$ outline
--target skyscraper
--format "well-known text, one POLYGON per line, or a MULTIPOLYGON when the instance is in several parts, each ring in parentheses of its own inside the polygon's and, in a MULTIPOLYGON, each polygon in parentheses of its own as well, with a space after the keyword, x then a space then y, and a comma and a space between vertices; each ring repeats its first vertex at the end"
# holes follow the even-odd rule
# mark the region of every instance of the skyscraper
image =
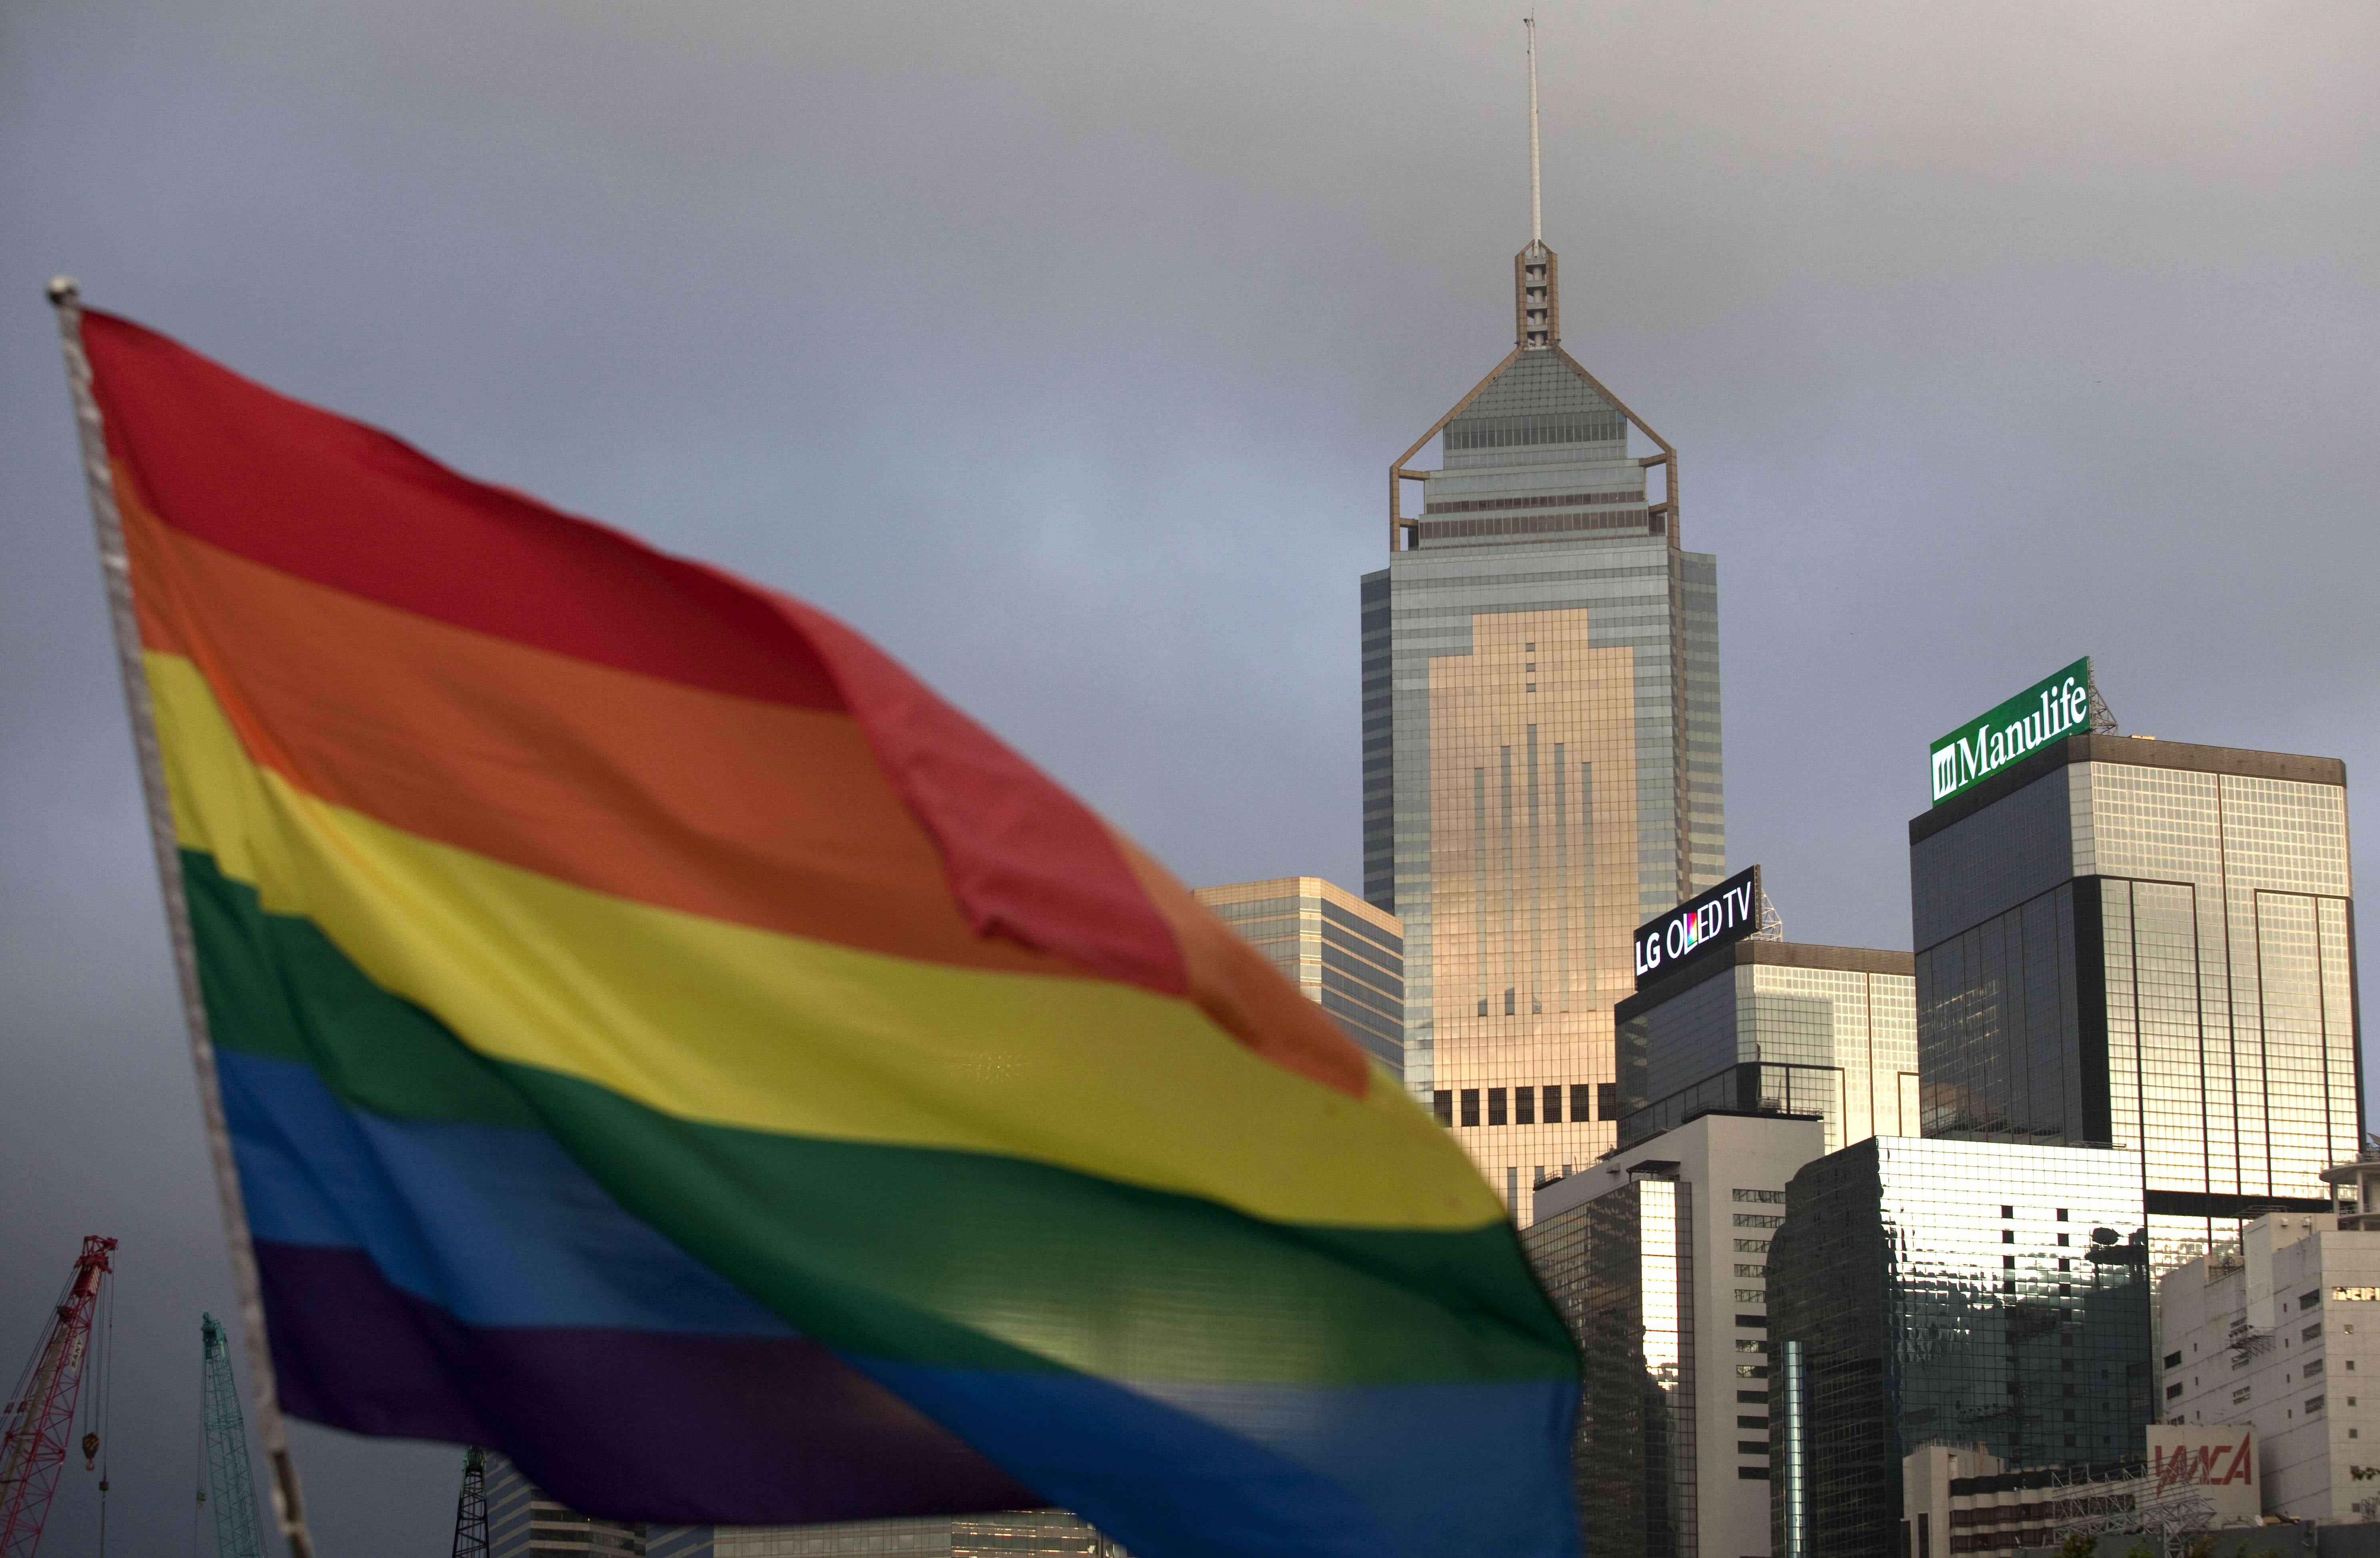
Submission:
POLYGON ((1834 1150, 1871 1135, 1917 1135, 1919 1110, 1912 957, 1906 953, 1752 939, 1734 943, 1628 997, 1616 1007, 1621 1102, 1621 1143, 1625 1148, 1712 1109, 1810 1114, 1825 1121, 1825 1150, 1834 1150))
POLYGON ((1589 1552, 1598 1558, 1756 1558, 1769 1550, 1770 1381, 1767 1266, 1771 1231, 1782 1223, 1788 1182, 1824 1150, 1826 1128, 1816 1118, 1713 1109, 1538 1190, 1525 1244, 1581 1346, 1584 1394, 1573 1469, 1589 1552))
POLYGON ((1315 877, 1292 877, 1196 889, 1193 895, 1256 946, 1362 1047, 1395 1071, 1403 1064, 1402 930, 1396 919, 1327 881, 1315 877))
POLYGON ((2140 1451, 2143 1428, 2154 1419, 2149 1382, 2150 1294, 2137 1153, 2106 1149, 1876 1136, 1805 1165, 1789 1182, 1783 1217, 1767 1251, 1773 1552, 1835 1558, 1889 1558, 1901 1513, 1903 1456, 1923 1441, 1981 1444, 2013 1467, 2111 1463, 2140 1451))
POLYGON ((2081 733, 2056 739, 1911 822, 1919 1066, 1925 1133, 2131 1148, 2142 1166, 2153 1261, 2159 1273, 2239 1235, 2242 1223, 2268 1211, 2328 1211, 2325 1169, 2355 1155, 2362 1134, 2344 764, 2332 760, 2081 733))
POLYGON ((1406 1083, 1457 1121, 1463 1093, 1506 1099, 1510 1114, 1462 1138, 1519 1213, 1523 1175, 1536 1165, 1590 1162, 1614 1143, 1612 1121, 1582 1117, 1572 1102, 1615 1081, 1611 1006, 1634 986, 1629 938, 1636 923, 1717 882, 1724 872, 1715 559, 1681 549, 1676 452, 1561 347, 1558 259, 1537 233, 1514 259, 1514 346, 1506 358, 1391 465, 1389 566, 1361 580, 1365 897, 1404 923, 1406 1083), (1407 468, 1432 439, 1443 440, 1440 469, 1407 468), (1402 514, 1405 482, 1423 483, 1421 513, 1402 514), (1654 452, 1631 453, 1632 428, 1654 452))

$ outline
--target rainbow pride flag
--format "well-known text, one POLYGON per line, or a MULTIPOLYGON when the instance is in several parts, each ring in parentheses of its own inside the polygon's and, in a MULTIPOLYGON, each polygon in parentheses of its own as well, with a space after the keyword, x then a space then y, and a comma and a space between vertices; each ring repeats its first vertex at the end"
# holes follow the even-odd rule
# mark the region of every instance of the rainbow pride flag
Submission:
POLYGON ((560 1499, 615 1518, 750 1525, 1062 1504, 1149 1558, 1560 1556, 1578 1547, 1567 1473, 1576 1358, 1498 1202, 1449 1137, 1255 953, 1092 813, 847 627, 812 608, 448 470, 389 436, 276 396, 126 320, 84 316, 212 1039, 286 1406, 343 1430, 496 1445, 560 1499))

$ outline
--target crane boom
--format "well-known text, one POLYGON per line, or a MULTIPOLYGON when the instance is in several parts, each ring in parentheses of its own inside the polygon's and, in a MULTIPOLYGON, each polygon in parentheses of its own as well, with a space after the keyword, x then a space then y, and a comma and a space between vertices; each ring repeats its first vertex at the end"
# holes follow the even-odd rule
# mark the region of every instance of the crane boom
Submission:
POLYGON ((212 1315, 202 1315, 202 1414, 218 1558, 261 1558, 255 1500, 242 1410, 232 1373, 225 1333, 212 1315))
POLYGON ((67 1449, 67 1438, 73 1424, 103 1277, 110 1272, 117 1239, 88 1235, 42 1339, 10 1398, 0 1412, 0 1558, 33 1558, 67 1449))

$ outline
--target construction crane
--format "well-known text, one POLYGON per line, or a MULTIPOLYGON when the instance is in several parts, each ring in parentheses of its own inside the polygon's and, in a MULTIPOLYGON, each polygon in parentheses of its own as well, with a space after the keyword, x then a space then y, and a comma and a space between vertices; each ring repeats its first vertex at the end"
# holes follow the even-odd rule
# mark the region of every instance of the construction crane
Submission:
POLYGON ((489 1558, 489 1535, 485 1495, 484 1452, 478 1446, 467 1447, 457 1513, 452 1558, 489 1558))
POLYGON ((232 1374, 226 1338, 223 1327, 210 1315, 202 1315, 202 1423, 212 1501, 217 1558, 261 1558, 255 1502, 242 1409, 232 1374))
MULTIPOLYGON (((66 1461, 103 1276, 111 1270, 117 1239, 88 1235, 42 1339, 0 1414, 0 1558, 33 1558, 60 1472, 66 1461)), ((99 1448, 95 1435, 87 1435, 83 1452, 88 1461, 99 1448)))

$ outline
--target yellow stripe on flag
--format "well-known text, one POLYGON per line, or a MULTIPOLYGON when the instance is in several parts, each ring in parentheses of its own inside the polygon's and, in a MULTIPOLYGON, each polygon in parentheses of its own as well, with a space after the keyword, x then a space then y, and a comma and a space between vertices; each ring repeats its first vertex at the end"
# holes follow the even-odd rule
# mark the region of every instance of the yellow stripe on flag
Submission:
POLYGON ((257 890, 266 911, 308 919, 383 988, 424 1006, 482 1054, 573 1076, 678 1117, 788 1135, 1002 1154, 1219 1202, 1272 1221, 1329 1226, 1455 1230, 1494 1223, 1503 1209, 1458 1149, 1380 1070, 1361 1103, 1257 1057, 1185 1002, 1120 983, 959 968, 855 950, 609 896, 412 834, 307 795, 249 760, 197 667, 182 656, 152 652, 145 658, 180 842, 257 890))

